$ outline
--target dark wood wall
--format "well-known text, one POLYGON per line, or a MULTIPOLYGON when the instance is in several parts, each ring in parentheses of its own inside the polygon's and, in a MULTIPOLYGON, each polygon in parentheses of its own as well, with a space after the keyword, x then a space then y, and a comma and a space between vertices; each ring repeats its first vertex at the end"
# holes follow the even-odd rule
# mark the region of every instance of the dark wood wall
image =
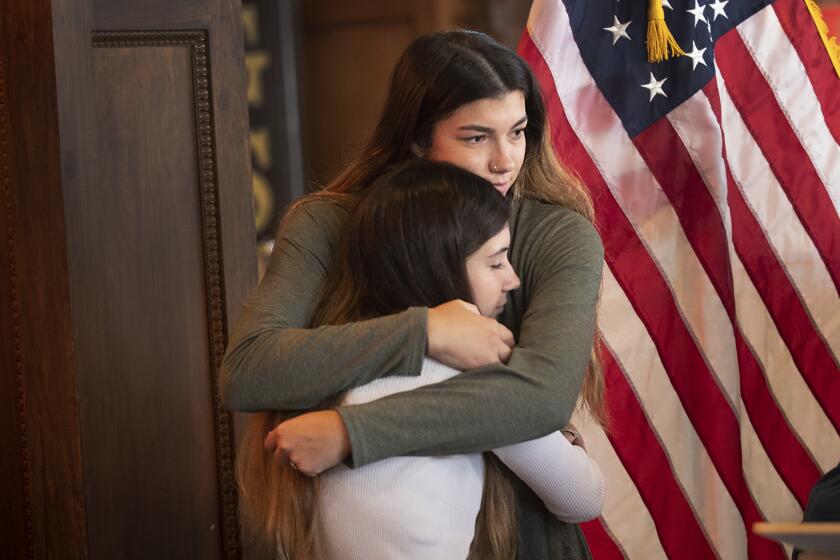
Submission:
POLYGON ((0 306, 0 430, 3 501, 0 530, 4 558, 236 558, 241 556, 232 468, 234 446, 230 415, 221 409, 216 392, 216 376, 227 333, 256 276, 242 38, 238 2, 223 0, 89 0, 83 1, 3 0, 0 27, 0 306))

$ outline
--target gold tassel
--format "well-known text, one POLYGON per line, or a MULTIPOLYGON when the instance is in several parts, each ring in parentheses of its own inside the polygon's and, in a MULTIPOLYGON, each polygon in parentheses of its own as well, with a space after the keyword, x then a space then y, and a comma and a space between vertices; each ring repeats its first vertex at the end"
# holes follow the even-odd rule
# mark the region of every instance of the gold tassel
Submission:
POLYGON ((840 45, 838 45, 837 38, 830 36, 828 26, 823 18, 819 7, 814 0, 805 0, 805 3, 813 19, 836 73, 840 78, 840 45))
POLYGON ((649 0, 647 40, 647 48, 648 62, 657 62, 669 59, 670 56, 680 56, 685 54, 678 44, 665 23, 664 12, 662 4, 662 0, 649 0))

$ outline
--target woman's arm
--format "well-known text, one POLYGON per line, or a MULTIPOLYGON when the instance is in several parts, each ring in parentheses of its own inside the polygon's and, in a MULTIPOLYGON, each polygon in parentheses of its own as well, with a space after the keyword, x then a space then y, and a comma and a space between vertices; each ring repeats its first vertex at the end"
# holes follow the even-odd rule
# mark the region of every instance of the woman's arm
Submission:
POLYGON ((376 378, 394 374, 418 376, 425 352, 460 369, 507 359, 514 339, 509 330, 493 321, 470 312, 459 302, 451 302, 433 309, 415 308, 389 316, 345 325, 309 328, 347 213, 340 203, 321 198, 310 200, 296 206, 285 218, 278 233, 270 264, 262 282, 251 294, 233 331, 221 368, 220 388, 224 404, 229 409, 242 411, 277 410, 301 410, 313 407, 325 399, 376 378))
POLYGON ((403 375, 419 375, 426 344, 427 309, 411 308, 404 312, 368 321, 344 325, 309 328, 347 211, 337 202, 326 200, 310 200, 294 208, 286 217, 278 233, 269 266, 261 283, 250 295, 233 330, 220 372, 220 387, 224 404, 229 409, 243 411, 303 409, 313 407, 326 398, 376 378, 398 372, 403 375))
POLYGON ((407 455, 440 455, 483 451, 542 436, 560 429, 567 424, 578 396, 583 375, 588 363, 595 329, 595 311, 603 262, 603 248, 597 233, 588 221, 569 210, 541 205, 523 206, 514 228, 511 259, 523 282, 523 287, 512 296, 513 325, 521 318, 518 341, 507 365, 497 364, 482 367, 444 382, 365 404, 338 408, 350 441, 352 465, 359 466, 392 456, 407 455))
POLYGON ((554 432, 544 437, 496 449, 492 452, 535 493, 543 502, 548 510, 560 520, 569 523, 578 523, 594 519, 601 513, 604 503, 604 481, 602 472, 596 463, 590 458, 582 447, 572 444, 561 432, 554 432))

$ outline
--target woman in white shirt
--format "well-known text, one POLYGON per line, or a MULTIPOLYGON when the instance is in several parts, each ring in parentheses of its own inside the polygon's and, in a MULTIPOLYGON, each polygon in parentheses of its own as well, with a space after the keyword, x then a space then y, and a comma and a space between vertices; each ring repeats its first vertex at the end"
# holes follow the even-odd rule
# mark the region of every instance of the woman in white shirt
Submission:
MULTIPOLYGON (((395 457, 356 469, 340 466, 315 478, 303 477, 292 464, 278 469, 259 443, 281 417, 265 412, 249 427, 249 435, 239 454, 239 473, 246 519, 264 539, 276 535, 278 556, 293 559, 413 559, 514 558, 516 553, 516 508, 512 476, 520 479, 540 497, 548 510, 563 521, 578 522, 597 517, 603 504, 603 480, 600 470, 584 451, 559 432, 534 440, 496 449, 492 453, 427 457, 395 457)), ((454 166, 417 159, 389 173, 367 189, 349 211, 345 233, 312 326, 341 324, 390 314, 412 306, 432 306, 458 299, 468 302, 473 311, 492 318, 500 314, 510 291, 519 287, 519 281, 508 260, 510 202, 485 180, 454 166)), ((461 373, 426 357, 420 376, 388 376, 347 392, 324 406, 357 404, 442 381, 461 373)))

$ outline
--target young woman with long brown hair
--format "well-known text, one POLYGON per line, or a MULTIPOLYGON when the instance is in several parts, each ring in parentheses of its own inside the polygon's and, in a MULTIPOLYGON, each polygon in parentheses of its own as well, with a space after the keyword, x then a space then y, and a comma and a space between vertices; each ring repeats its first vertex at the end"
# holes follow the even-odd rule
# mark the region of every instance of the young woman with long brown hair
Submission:
MULTIPOLYGON (((253 417, 238 454, 237 470, 246 522, 257 538, 275 543, 283 558, 318 560, 366 560, 370 558, 514 559, 516 550, 515 499, 509 473, 488 455, 486 466, 480 454, 390 458, 354 470, 340 465, 315 479, 303 477, 288 464, 278 468, 262 448, 265 432, 275 426, 277 414, 268 412, 253 417)), ((399 312, 411 306, 431 307, 456 299, 472 302, 482 316, 495 318, 504 308, 508 293, 520 285, 508 259, 510 203, 485 180, 454 166, 417 159, 385 175, 363 192, 351 212, 314 317, 314 325, 338 325, 399 312)), ((573 446, 562 434, 556 433, 534 441, 508 446, 492 452, 535 492, 555 516, 564 521, 590 520, 599 514, 603 503, 603 481, 600 470, 581 448, 573 446)), ((449 379, 460 372, 427 357, 418 376, 389 376, 348 391, 340 400, 341 405, 359 404, 449 379)))
MULTIPOLYGON (((459 369, 475 369, 442 382, 367 403, 333 408, 293 418, 273 429, 266 443, 280 464, 291 460, 303 473, 316 474, 345 461, 356 467, 394 456, 429 456, 483 451, 552 433, 566 425, 577 402, 584 376, 582 399, 598 418, 604 418, 601 379, 592 353, 603 249, 592 223, 592 209, 583 187, 558 163, 551 148, 545 108, 534 76, 521 58, 483 34, 456 31, 429 35, 416 40, 397 62, 383 115, 367 147, 325 191, 296 205, 285 217, 265 279, 249 299, 230 340, 220 379, 225 405, 234 410, 305 410, 349 389, 392 375, 419 375, 425 355, 459 369), (499 318, 510 331, 491 318, 478 316, 457 300, 430 308, 416 307, 374 319, 313 327, 314 312, 352 201, 391 166, 417 156, 451 163, 479 175, 512 200, 510 260, 523 283, 499 318)), ((526 485, 516 484, 519 558, 589 558, 579 527, 558 521, 526 485)))

